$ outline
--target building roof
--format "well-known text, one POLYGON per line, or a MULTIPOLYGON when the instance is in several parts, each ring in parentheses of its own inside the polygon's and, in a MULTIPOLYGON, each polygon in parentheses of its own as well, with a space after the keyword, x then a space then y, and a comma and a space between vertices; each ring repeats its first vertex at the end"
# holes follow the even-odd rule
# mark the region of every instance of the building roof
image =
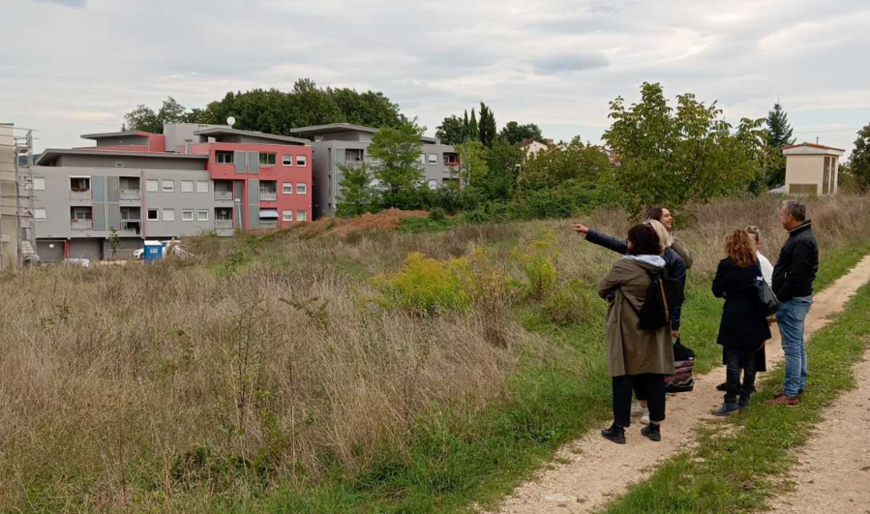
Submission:
POLYGON ((35 164, 40 165, 46 164, 58 157, 65 155, 96 156, 139 157, 165 159, 183 159, 206 160, 210 157, 206 154, 183 154, 156 152, 142 152, 120 151, 89 149, 87 150, 79 149, 46 149, 41 154, 35 164))
MULTIPOLYGON (((299 134, 304 134, 313 136, 323 134, 327 134, 339 132, 361 132, 375 134, 380 130, 377 128, 369 127, 347 123, 331 123, 333 124, 318 125, 291 129, 290 133, 299 134)), ((440 143, 437 138, 426 136, 421 136, 421 141, 432 144, 440 143)))
POLYGON ((372 133, 372 134, 377 133, 379 129, 375 128, 347 123, 333 123, 331 124, 319 125, 295 128, 290 130, 291 133, 298 134, 309 134, 313 135, 318 134, 350 131, 372 133))
POLYGON ((117 137, 140 136, 144 137, 161 135, 143 131, 129 130, 127 131, 123 131, 103 133, 86 134, 80 135, 84 139, 90 139, 95 140, 104 138, 117 137))
POLYGON ((223 127, 215 127, 196 131, 195 130, 194 135, 236 135, 254 137, 262 139, 305 145, 311 143, 307 139, 270 134, 256 131, 249 131, 223 127))
POLYGON ((843 155, 846 150, 818 144, 804 142, 799 144, 781 147, 785 155, 838 155, 843 155))

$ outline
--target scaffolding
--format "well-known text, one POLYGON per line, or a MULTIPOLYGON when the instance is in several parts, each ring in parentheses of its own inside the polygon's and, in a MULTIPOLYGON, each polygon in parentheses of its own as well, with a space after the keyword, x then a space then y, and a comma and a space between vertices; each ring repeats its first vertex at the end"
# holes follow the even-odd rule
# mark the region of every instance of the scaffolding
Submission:
POLYGON ((36 263, 38 259, 36 251, 36 228, 34 216, 33 169, 33 130, 17 128, 10 124, 0 124, 0 190, 0 269, 36 263))

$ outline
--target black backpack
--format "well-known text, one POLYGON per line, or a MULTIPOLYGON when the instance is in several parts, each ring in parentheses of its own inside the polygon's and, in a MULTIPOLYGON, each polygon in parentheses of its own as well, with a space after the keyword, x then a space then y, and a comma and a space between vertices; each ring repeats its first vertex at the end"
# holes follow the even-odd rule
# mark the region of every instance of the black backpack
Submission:
POLYGON ((674 305, 682 302, 682 290, 678 280, 667 278, 663 273, 659 274, 649 273, 651 280, 644 303, 639 313, 639 328, 647 330, 653 330, 670 325, 670 313, 674 305))

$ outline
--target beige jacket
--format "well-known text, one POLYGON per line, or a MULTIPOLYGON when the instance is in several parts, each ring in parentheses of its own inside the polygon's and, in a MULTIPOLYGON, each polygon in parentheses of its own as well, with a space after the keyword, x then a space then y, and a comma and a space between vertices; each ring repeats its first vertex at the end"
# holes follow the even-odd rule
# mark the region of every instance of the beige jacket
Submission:
POLYGON ((611 376, 636 375, 648 373, 659 374, 674 374, 674 357, 671 336, 669 326, 654 330, 645 330, 638 327, 638 313, 642 307, 651 281, 649 273, 661 273, 664 266, 664 260, 656 256, 625 256, 614 263, 611 269, 599 283, 598 294, 609 302, 606 325, 607 351, 608 366, 611 376))

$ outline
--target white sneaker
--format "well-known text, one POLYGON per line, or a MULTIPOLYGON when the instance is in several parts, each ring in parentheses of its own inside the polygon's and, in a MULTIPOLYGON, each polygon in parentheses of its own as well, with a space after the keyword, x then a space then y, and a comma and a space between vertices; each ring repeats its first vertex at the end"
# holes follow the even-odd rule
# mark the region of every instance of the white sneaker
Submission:
POLYGON ((631 407, 631 417, 637 417, 645 415, 643 414, 648 414, 648 409, 644 408, 638 403, 634 403, 631 407))
POLYGON ((650 421, 648 409, 647 412, 641 417, 640 422, 641 424, 646 425, 650 425, 650 421))

